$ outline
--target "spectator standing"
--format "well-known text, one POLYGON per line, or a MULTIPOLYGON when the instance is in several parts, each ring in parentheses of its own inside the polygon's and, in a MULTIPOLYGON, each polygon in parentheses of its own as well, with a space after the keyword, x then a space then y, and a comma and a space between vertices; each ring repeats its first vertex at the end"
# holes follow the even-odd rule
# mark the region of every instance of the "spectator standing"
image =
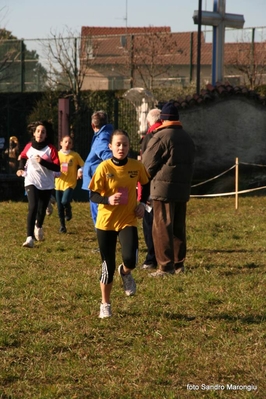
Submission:
MULTIPOLYGON (((112 124, 108 124, 108 117, 105 111, 100 110, 93 113, 91 120, 91 125, 94 132, 90 151, 85 161, 83 171, 83 180, 82 189, 89 190, 89 185, 93 175, 95 172, 98 165, 104 160, 111 158, 112 153, 109 147, 110 139, 112 133, 114 129, 112 124)), ((97 213, 98 209, 98 204, 90 201, 90 206, 91 214, 94 226, 96 222, 97 213)), ((90 199, 90 191, 89 193, 89 201, 90 199)))
MULTIPOLYGON (((152 235, 153 215, 152 200, 148 200, 147 203, 148 207, 146 207, 143 219, 143 230, 144 238, 147 248, 147 252, 145 260, 141 267, 143 269, 152 269, 157 267, 157 263, 152 235)), ((150 110, 147 116, 147 121, 148 127, 147 134, 143 138, 141 142, 141 155, 145 152, 149 141, 152 137, 155 130, 162 125, 160 118, 160 109, 155 108, 150 110)))
POLYGON ((122 279, 125 293, 128 296, 134 295, 136 291, 136 285, 131 273, 136 266, 138 251, 138 243, 137 218, 143 217, 145 208, 145 204, 141 202, 137 204, 136 186, 139 181, 143 186, 141 201, 147 201, 149 186, 148 188, 149 177, 147 171, 142 163, 134 159, 128 158, 129 146, 129 138, 127 133, 122 130, 115 130, 111 137, 110 146, 112 153, 112 158, 101 163, 98 167, 90 183, 91 197, 91 201, 99 204, 96 226, 97 236, 102 262, 102 271, 100 279, 100 285, 102 297, 102 302, 100 308, 100 318, 111 317, 111 293, 116 265, 116 250, 117 238, 119 238, 122 254, 122 259, 123 263, 118 267, 118 272, 122 279))
POLYGON ((73 196, 74 190, 77 184, 77 179, 82 179, 84 161, 78 153, 72 150, 73 144, 72 138, 67 135, 62 138, 60 144, 61 148, 58 154, 60 162, 60 174, 55 180, 55 192, 57 204, 58 214, 60 222, 60 226, 59 233, 66 233, 65 220, 69 222, 72 218, 72 209, 71 204, 73 196))
POLYGON ((42 228, 46 213, 46 209, 48 205, 54 186, 54 172, 59 172, 60 167, 57 149, 50 143, 48 130, 52 127, 48 122, 37 121, 29 126, 32 132, 32 141, 25 146, 19 157, 20 158, 17 176, 25 177, 25 189, 28 199, 27 234, 26 240, 23 244, 24 247, 32 248, 34 244, 33 238, 39 241, 43 241, 43 228, 42 228))
POLYGON ((153 134, 143 155, 142 160, 151 177, 150 195, 153 202, 153 209, 154 213, 152 233, 156 257, 159 266, 158 270, 150 275, 154 277, 177 273, 184 270, 184 263, 186 255, 186 215, 187 203, 189 200, 194 163, 195 149, 193 141, 186 131, 182 128, 177 107, 172 102, 168 102, 163 107, 160 116, 162 124, 153 134))

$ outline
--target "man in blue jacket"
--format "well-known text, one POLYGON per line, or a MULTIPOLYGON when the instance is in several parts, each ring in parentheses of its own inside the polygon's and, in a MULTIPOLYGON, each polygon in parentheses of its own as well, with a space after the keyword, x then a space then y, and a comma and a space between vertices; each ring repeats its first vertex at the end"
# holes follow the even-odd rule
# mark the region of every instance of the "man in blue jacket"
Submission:
MULTIPOLYGON (((90 191, 88 187, 92 177, 98 165, 104 160, 111 158, 112 154, 111 150, 109 148, 110 137, 114 129, 112 124, 108 124, 108 117, 105 111, 100 110, 93 113, 91 120, 91 125, 93 129, 94 133, 91 145, 90 151, 85 161, 83 172, 83 180, 82 189, 90 191)), ((91 215, 95 226, 97 214, 98 208, 98 204, 91 201, 90 202, 91 215)))

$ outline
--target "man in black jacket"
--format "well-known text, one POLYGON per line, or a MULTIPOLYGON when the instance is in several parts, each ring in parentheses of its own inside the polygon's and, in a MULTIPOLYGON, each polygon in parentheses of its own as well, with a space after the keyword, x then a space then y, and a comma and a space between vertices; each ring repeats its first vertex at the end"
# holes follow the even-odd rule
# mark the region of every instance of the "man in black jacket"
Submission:
POLYGON ((153 201, 153 210, 154 214, 153 227, 152 231, 156 257, 159 267, 157 271, 150 275, 154 277, 178 273, 184 270, 183 264, 186 256, 186 209, 190 194, 193 171, 195 152, 195 147, 193 141, 183 128, 179 120, 179 115, 177 107, 172 102, 168 102, 163 107, 160 116, 162 124, 153 134, 143 155, 142 160, 151 177, 150 196, 153 201))
MULTIPOLYGON (((151 206, 148 210, 148 207, 145 211, 143 219, 143 230, 144 238, 147 248, 147 252, 145 260, 141 267, 143 269, 157 269, 157 263, 152 235, 153 215, 153 210, 151 206)), ((153 132, 160 126, 162 125, 160 118, 160 109, 156 108, 150 110, 147 116, 148 131, 141 141, 141 154, 143 154, 147 147, 149 141, 152 137, 153 132)), ((152 205, 151 200, 146 205, 152 205)), ((139 188, 141 189, 141 185, 139 188)))

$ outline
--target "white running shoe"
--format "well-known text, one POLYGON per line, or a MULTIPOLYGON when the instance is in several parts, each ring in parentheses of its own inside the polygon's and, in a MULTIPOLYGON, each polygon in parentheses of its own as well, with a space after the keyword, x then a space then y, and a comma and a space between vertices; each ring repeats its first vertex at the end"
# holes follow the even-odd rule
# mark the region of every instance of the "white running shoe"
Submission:
POLYGON ((51 200, 50 200, 47 207, 46 211, 46 215, 49 216, 53 213, 53 208, 51 200))
POLYGON ((100 311, 99 318, 107 318, 112 316, 111 307, 112 306, 108 303, 105 303, 100 305, 100 311))
POLYGON ((34 230, 34 235, 37 241, 43 241, 44 237, 43 233, 43 229, 42 228, 38 228, 36 224, 34 230))
POLYGON ((125 293, 127 296, 131 296, 135 294, 136 292, 136 285, 135 281, 132 276, 130 272, 130 274, 124 274, 122 273, 123 269, 123 264, 122 264, 118 267, 118 271, 122 279, 124 289, 125 293))
POLYGON ((33 248, 34 244, 34 242, 32 236, 28 236, 26 240, 23 244, 22 246, 25 247, 29 248, 33 248))

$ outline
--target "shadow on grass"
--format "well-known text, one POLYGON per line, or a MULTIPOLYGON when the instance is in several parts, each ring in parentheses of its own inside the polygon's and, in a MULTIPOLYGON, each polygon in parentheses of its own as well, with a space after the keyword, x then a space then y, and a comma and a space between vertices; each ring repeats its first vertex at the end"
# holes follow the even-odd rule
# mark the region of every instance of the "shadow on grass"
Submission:
MULTIPOLYGON (((194 252, 199 253, 203 252, 204 253, 216 254, 223 253, 254 253, 255 251, 256 250, 250 249, 251 250, 247 249, 206 249, 208 248, 198 249, 192 248, 191 250, 189 247, 189 252, 193 253, 194 252)), ((266 251, 266 249, 260 249, 260 253, 265 253, 266 251)))
POLYGON ((242 273, 250 273, 252 270, 261 268, 265 267, 263 265, 254 263, 255 262, 249 262, 251 263, 247 263, 238 265, 234 265, 223 263, 222 262, 219 266, 217 263, 213 264, 204 264, 204 266, 195 264, 188 269, 192 269, 190 270, 202 268, 206 270, 207 271, 209 271, 213 269, 220 269, 219 271, 219 275, 224 276, 230 276, 237 275, 241 272, 242 273), (227 268, 226 270, 221 269, 223 268, 227 268), (231 267, 229 271, 228 267, 231 267))
POLYGON ((162 316, 169 320, 177 320, 185 322, 191 322, 197 319, 203 319, 215 321, 224 321, 232 323, 239 322, 243 323, 244 324, 260 324, 265 321, 266 317, 266 314, 258 315, 235 316, 225 313, 217 314, 217 315, 202 317, 203 316, 196 317, 198 316, 191 316, 184 314, 179 313, 163 312, 162 316))
MULTIPOLYGON (((218 313, 210 315, 205 316, 201 314, 197 315, 189 315, 184 313, 167 311, 157 309, 155 312, 154 309, 152 309, 145 312, 147 315, 149 320, 152 318, 164 318, 168 320, 174 320, 186 323, 192 322, 196 320, 200 320, 201 322, 205 320, 220 321, 224 321, 229 323, 233 323, 240 322, 244 324, 256 324, 258 325, 262 323, 266 320, 266 313, 258 314, 242 315, 234 315, 227 313, 218 313)), ((118 314, 119 318, 129 317, 144 316, 138 309, 132 309, 124 313, 121 309, 118 314)))
POLYGON ((211 316, 198 316, 200 317, 195 316, 191 316, 184 314, 179 313, 163 312, 162 316, 168 320, 175 320, 180 322, 187 323, 192 322, 196 320, 201 320, 201 323, 204 319, 206 320, 219 321, 217 322, 224 321, 229 323, 233 323, 240 322, 243 324, 252 325, 258 325, 264 322, 266 317, 266 313, 265 315, 256 315, 236 316, 224 313, 219 314, 211 316))
POLYGON ((266 317, 266 314, 260 315, 254 315, 240 316, 236 316, 224 313, 220 313, 222 314, 211 316, 206 316, 206 319, 211 320, 216 320, 220 321, 223 320, 232 323, 234 323, 238 321, 244 324, 260 324, 265 321, 266 317))
POLYGON ((166 319, 171 320, 177 320, 185 322, 190 322, 195 320, 196 318, 196 316, 190 316, 183 314, 179 313, 163 312, 163 315, 166 319))

